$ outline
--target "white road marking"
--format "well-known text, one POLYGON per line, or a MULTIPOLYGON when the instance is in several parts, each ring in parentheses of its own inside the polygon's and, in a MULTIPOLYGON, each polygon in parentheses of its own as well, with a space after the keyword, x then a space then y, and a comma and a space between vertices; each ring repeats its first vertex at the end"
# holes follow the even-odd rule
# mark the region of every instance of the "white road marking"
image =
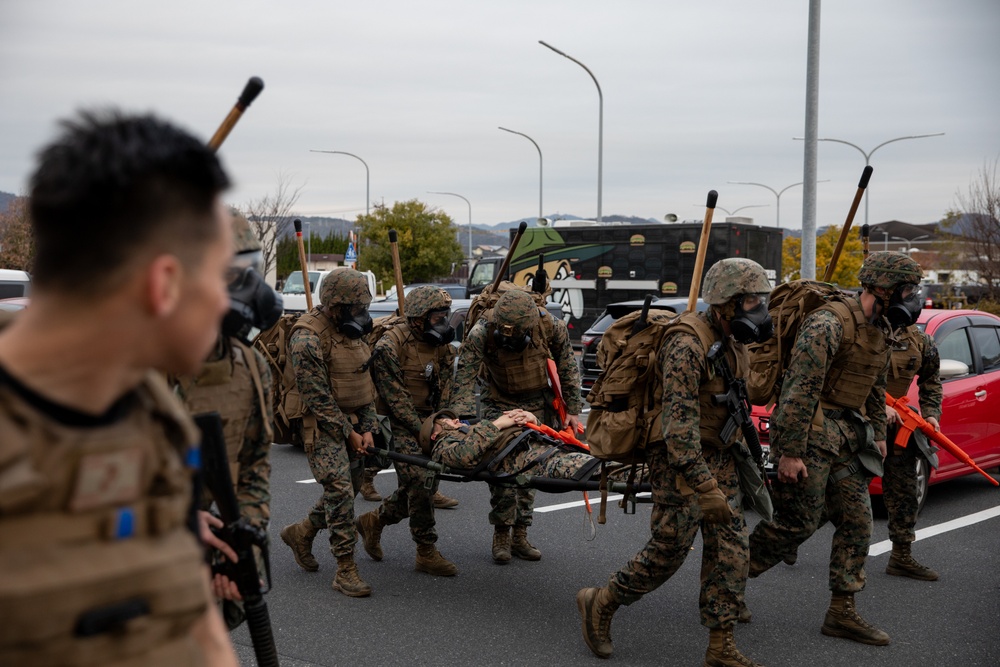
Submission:
MULTIPOLYGON (((395 474, 395 470, 391 467, 386 469, 377 472, 378 475, 385 474, 395 474)), ((307 484, 316 483, 314 479, 310 478, 311 479, 299 480, 295 483, 303 484, 307 484)))
MULTIPOLYGON (((922 529, 916 531, 916 541, 932 537, 944 533, 962 528, 1000 516, 1000 506, 999 506, 922 529)), ((874 556, 891 551, 892 547, 891 541, 887 540, 870 546, 869 551, 869 556, 874 556)))
MULTIPOLYGON (((585 502, 582 500, 534 508, 534 512, 550 512, 584 506, 585 502)), ((619 494, 614 494, 607 497, 608 502, 620 500, 623 496, 619 494)), ((600 496, 588 496, 592 506, 596 503, 600 503, 600 496)), ((639 493, 637 497, 649 497, 650 494, 647 492, 639 493)))

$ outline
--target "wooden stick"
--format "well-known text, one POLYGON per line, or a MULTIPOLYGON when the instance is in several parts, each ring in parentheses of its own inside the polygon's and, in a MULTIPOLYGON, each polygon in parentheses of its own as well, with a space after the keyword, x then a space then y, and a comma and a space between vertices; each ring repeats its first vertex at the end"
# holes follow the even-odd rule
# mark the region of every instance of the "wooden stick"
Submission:
POLYGON ((707 197, 706 211, 700 238, 697 249, 696 261, 692 278, 687 311, 695 312, 699 294, 712 221, 718 197, 717 191, 710 190, 707 197))
POLYGON ((828 264, 824 275, 823 282, 831 282, 834 272, 860 202, 870 179, 873 169, 869 164, 864 169, 848 215, 833 254, 828 264))
POLYGON ((389 230, 389 238, 394 269, 397 295, 398 309, 400 318, 404 316, 404 295, 402 274, 397 242, 398 238, 396 230, 389 230))
POLYGON ((259 94, 262 90, 264 85, 262 80, 256 76, 249 79, 236 103, 208 143, 208 145, 213 151, 217 151, 244 112, 259 94))
POLYGON ((300 219, 295 219, 293 223, 296 235, 301 272, 303 277, 307 306, 307 310, 313 310, 312 293, 312 288, 308 273, 305 251, 302 235, 302 224, 300 219))

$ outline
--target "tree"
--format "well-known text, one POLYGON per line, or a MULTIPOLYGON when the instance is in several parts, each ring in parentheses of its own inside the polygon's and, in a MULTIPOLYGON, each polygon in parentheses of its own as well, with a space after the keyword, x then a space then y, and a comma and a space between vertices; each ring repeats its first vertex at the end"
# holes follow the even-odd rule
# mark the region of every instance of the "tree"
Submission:
POLYGON ((35 251, 34 242, 28 206, 30 200, 26 197, 20 196, 11 200, 6 211, 0 214, 0 268, 30 271, 33 264, 35 251))
POLYGON ((383 205, 376 205, 372 213, 358 216, 357 223, 360 229, 362 243, 359 255, 359 265, 364 269, 371 270, 378 276, 393 276, 393 268, 388 233, 390 229, 396 229, 398 236, 398 247, 404 283, 429 282, 438 277, 451 274, 453 264, 462 261, 463 254, 456 236, 456 228, 448 215, 440 211, 430 211, 424 203, 414 200, 394 203, 391 209, 383 205))
POLYGON ((293 186, 290 177, 279 171, 275 190, 257 199, 252 199, 237 208, 248 220, 253 231, 260 242, 265 275, 276 267, 277 255, 277 246, 280 240, 289 235, 293 217, 292 210, 301 194, 302 186, 293 186))
MULTIPOLYGON (((283 280, 292 272, 301 270, 297 241, 294 236, 288 236, 279 240, 276 247, 276 275, 279 280, 283 280)), ((330 232, 327 236, 321 237, 317 234, 311 232, 311 250, 313 254, 346 254, 349 239, 335 232, 330 232)), ((304 239, 304 245, 309 246, 308 240, 304 239)))
MULTIPOLYGON (((841 287, 859 287, 857 276, 863 261, 863 247, 858 235, 851 232, 843 247, 831 282, 835 283, 841 287)), ((842 227, 830 226, 816 241, 816 273, 819 278, 823 276, 839 239, 842 227)), ((799 279, 801 274, 801 239, 789 236, 783 241, 782 256, 782 266, 787 270, 782 280, 786 281, 799 279)))
POLYGON ((967 241, 966 261, 969 268, 977 271, 980 281, 987 287, 991 301, 1000 301, 1000 180, 998 180, 998 158, 991 163, 986 162, 976 175, 965 193, 960 192, 956 195, 960 212, 964 215, 961 220, 953 225, 958 233, 963 234, 967 241))

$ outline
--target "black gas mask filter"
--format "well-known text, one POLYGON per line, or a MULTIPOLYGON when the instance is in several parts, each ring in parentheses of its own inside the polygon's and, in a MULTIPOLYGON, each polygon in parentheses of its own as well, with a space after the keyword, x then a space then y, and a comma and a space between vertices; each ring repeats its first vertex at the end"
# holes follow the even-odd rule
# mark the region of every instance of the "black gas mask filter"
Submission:
POLYGON ((518 353, 523 352, 528 346, 532 340, 529 332, 519 333, 512 324, 503 324, 495 327, 492 333, 494 341, 497 347, 511 352, 518 353))
POLYGON ((423 321, 421 338, 424 342, 436 347, 450 344, 455 338, 456 332, 448 320, 448 313, 450 313, 450 309, 433 310, 428 313, 423 321), (430 321, 433 315, 444 313, 445 317, 437 325, 432 325, 430 321))
POLYGON ((283 312, 283 301, 281 295, 270 287, 256 270, 248 266, 239 271, 229 284, 228 289, 230 300, 230 307, 223 320, 221 333, 228 337, 236 337, 249 345, 259 332, 269 329, 277 323, 283 312))
POLYGON ((904 283, 896 287, 889 299, 885 315, 891 327, 895 329, 908 327, 916 323, 923 306, 922 291, 919 285, 911 283, 904 283))
POLYGON ((342 304, 340 307, 340 316, 337 322, 337 329, 344 335, 351 339, 360 339, 373 331, 373 321, 369 314, 367 306, 363 306, 354 304, 342 304))
POLYGON ((737 301, 734 315, 730 322, 731 333, 736 341, 743 344, 762 343, 771 338, 773 334, 773 323, 767 307, 767 297, 762 295, 758 304, 750 310, 743 310, 743 298, 737 301))

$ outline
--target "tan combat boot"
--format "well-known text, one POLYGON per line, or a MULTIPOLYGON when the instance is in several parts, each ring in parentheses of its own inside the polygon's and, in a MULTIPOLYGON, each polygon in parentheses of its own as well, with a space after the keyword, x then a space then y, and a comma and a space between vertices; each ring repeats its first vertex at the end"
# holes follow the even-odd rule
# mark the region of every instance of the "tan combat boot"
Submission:
POLYGON ((606 586, 601 588, 583 588, 577 594, 576 599, 578 608, 581 615, 583 636, 586 644, 595 655, 602 658, 609 658, 613 651, 613 644, 610 629, 612 617, 614 613, 620 605, 613 598, 610 591, 606 586))
POLYGON ((286 526, 280 532, 280 537, 292 550, 296 563, 305 570, 309 572, 316 572, 319 568, 318 562, 311 552, 312 544, 319 529, 313 526, 308 517, 298 523, 286 526))
POLYGON ((437 491, 432 498, 433 505, 435 509, 448 509, 456 507, 459 503, 458 500, 446 496, 439 491, 437 491))
POLYGON ((363 480, 360 489, 360 493, 365 501, 380 502, 383 498, 374 486, 374 474, 365 469, 363 475, 363 480))
POLYGON ((424 572, 436 576, 455 576, 458 572, 457 566, 443 557, 433 544, 418 544, 415 565, 415 571, 424 572))
POLYGON ((746 605, 745 601, 741 601, 739 606, 738 615, 737 619, 739 623, 750 623, 752 620, 752 613, 746 605))
POLYGON ((384 555, 380 542, 381 535, 384 525, 377 510, 365 513, 355 520, 355 526, 358 533, 361 536, 364 549, 371 558, 376 561, 381 561, 384 555))
POLYGON ((523 525, 515 525, 513 528, 513 534, 511 542, 511 551, 512 555, 524 560, 537 561, 541 559, 541 552, 528 542, 526 534, 528 528, 523 525))
POLYGON ((845 638, 862 643, 880 646, 887 645, 891 642, 889 635, 883 631, 871 625, 856 612, 853 593, 838 593, 834 592, 821 631, 824 635, 845 638))
POLYGON ((911 544, 893 543, 891 555, 885 572, 890 575, 902 576, 925 581, 936 581, 939 577, 938 573, 915 560, 911 554, 911 544))
POLYGON ((371 586, 362 580, 360 576, 356 565, 353 556, 337 557, 338 565, 338 569, 335 577, 332 583, 332 588, 349 597, 366 597, 370 595, 372 591, 371 586))
POLYGON ((492 545, 492 556, 495 562, 499 564, 507 564, 511 559, 511 547, 510 528, 507 526, 495 526, 495 528, 492 545))
POLYGON ((709 646, 706 652, 704 663, 704 667, 764 667, 741 653, 735 645, 732 625, 726 628, 711 628, 709 646))

